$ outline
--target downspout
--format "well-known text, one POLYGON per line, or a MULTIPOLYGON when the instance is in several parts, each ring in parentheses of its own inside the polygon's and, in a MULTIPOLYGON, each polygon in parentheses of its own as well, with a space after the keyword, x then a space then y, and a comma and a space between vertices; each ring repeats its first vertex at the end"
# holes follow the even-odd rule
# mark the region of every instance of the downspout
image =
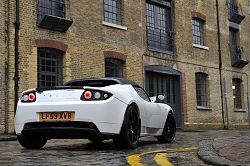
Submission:
POLYGON ((216 4, 217 20, 217 29, 218 41, 218 45, 219 61, 219 70, 220 84, 221 102, 222 116, 222 120, 224 127, 224 129, 226 129, 224 117, 224 111, 223 104, 224 106, 223 102, 224 104, 223 100, 222 79, 222 62, 221 47, 220 31, 220 22, 219 15, 218 0, 216 0, 216 4))
POLYGON ((19 78, 18 67, 19 51, 19 29, 20 25, 19 10, 19 0, 16 0, 16 20, 14 24, 15 28, 15 72, 14 77, 13 79, 15 84, 14 85, 14 96, 15 94, 14 99, 14 114, 16 111, 17 104, 18 98, 18 88, 19 90, 18 84, 19 78))

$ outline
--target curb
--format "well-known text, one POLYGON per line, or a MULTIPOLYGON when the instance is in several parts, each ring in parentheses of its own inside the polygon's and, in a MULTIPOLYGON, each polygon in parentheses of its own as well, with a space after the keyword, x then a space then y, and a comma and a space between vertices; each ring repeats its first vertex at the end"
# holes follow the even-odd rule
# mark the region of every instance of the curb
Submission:
POLYGON ((202 140, 199 142, 198 151, 198 157, 206 163, 206 164, 210 164, 214 166, 244 166, 244 164, 229 160, 216 154, 213 149, 213 140, 202 140))
POLYGON ((0 134, 0 141, 12 141, 17 140, 17 136, 13 135, 5 135, 1 136, 0 134))

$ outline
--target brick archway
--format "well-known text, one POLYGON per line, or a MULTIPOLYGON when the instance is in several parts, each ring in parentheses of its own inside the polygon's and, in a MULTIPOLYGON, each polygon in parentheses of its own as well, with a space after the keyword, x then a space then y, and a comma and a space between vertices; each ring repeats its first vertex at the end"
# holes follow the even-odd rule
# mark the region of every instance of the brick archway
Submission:
POLYGON ((35 40, 37 48, 52 48, 57 49, 61 51, 66 52, 68 47, 68 45, 63 43, 62 42, 49 39, 37 39, 35 40))

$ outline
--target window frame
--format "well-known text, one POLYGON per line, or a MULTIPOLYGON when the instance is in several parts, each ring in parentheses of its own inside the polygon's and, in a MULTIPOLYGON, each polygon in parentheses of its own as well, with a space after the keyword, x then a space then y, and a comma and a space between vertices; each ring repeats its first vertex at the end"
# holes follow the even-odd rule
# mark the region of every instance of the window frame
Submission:
POLYGON ((196 72, 198 73, 195 73, 195 77, 196 91, 196 101, 197 107, 209 107, 208 104, 208 91, 207 87, 208 89, 207 80, 208 74, 200 72, 196 72))
POLYGON ((192 21, 192 30, 193 44, 196 44, 201 46, 205 46, 204 41, 204 22, 205 24, 204 20, 198 19, 200 18, 194 18, 193 16, 192 21))
POLYGON ((123 1, 119 0, 103 0, 103 12, 104 22, 105 22, 118 25, 122 25, 122 6, 121 2, 123 1), (116 1, 116 3, 112 3, 115 1, 116 1), (112 8, 112 12, 111 10, 112 8), (115 12, 114 10, 115 8, 115 12))
POLYGON ((168 0, 156 1, 158 0, 150 0, 146 1, 146 19, 147 39, 147 46, 149 50, 164 53, 175 55, 174 48, 174 43, 173 22, 173 12, 172 1, 168 0))
POLYGON ((45 15, 47 14, 55 16, 62 18, 66 18, 66 9, 64 0, 49 0, 51 1, 45 0, 37 0, 37 25, 39 25, 45 15))
POLYGON ((47 87, 54 86, 63 85, 63 52, 59 50, 52 48, 38 48, 37 51, 37 83, 38 87, 47 87), (49 80, 49 77, 51 77, 51 80, 49 80), (51 65, 47 65, 47 63, 49 64, 51 65))
POLYGON ((232 81, 233 97, 234 103, 234 108, 237 109, 241 109, 243 108, 242 101, 242 80, 238 78, 233 78, 232 81))
POLYGON ((150 98, 146 91, 142 88, 138 86, 133 86, 133 87, 139 96, 144 100, 148 102, 151 102, 150 98))
POLYGON ((121 60, 116 58, 105 58, 105 77, 114 77, 123 78, 123 71, 124 65, 124 61, 121 60), (116 65, 118 66, 115 66, 116 65))

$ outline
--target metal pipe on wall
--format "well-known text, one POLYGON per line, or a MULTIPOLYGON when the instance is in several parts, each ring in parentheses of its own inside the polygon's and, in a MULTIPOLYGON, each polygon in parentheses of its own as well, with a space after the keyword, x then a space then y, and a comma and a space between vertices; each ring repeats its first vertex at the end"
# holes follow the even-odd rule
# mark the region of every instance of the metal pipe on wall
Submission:
POLYGON ((220 82, 220 86, 221 92, 220 90, 221 96, 221 101, 222 117, 222 122, 224 126, 224 128, 226 128, 225 124, 224 115, 224 108, 223 104, 224 106, 223 97, 223 88, 222 81, 223 83, 222 78, 222 61, 221 46, 220 31, 220 26, 219 11, 219 7, 218 0, 216 0, 216 4, 217 20, 217 29, 218 41, 218 45, 219 61, 219 70, 220 82))
POLYGON ((15 113, 18 99, 18 92, 19 86, 18 88, 19 76, 18 67, 19 67, 18 63, 19 55, 19 33, 20 21, 20 17, 19 13, 20 15, 19 6, 19 0, 16 0, 16 20, 14 24, 15 28, 15 72, 14 77, 13 79, 15 83, 14 88, 15 97, 14 98, 14 111, 15 113))

